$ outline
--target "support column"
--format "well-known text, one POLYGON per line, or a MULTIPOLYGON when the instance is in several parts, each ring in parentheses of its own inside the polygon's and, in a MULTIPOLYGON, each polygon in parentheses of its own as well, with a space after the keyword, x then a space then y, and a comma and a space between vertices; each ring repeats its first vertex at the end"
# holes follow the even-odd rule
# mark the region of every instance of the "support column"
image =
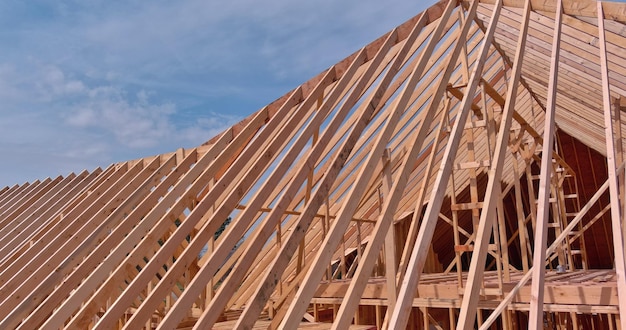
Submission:
MULTIPOLYGON (((604 25, 604 18, 602 2, 598 1, 597 4, 600 54, 600 60, 602 80, 604 114, 607 155, 608 178, 609 184, 611 212, 613 240, 615 261, 616 279, 618 291, 619 302, 620 324, 622 329, 626 329, 626 272, 624 256, 624 245, 622 228, 621 223, 621 212, 619 196, 618 178, 616 172, 617 166, 616 161, 614 137, 612 118, 612 103, 610 97, 610 84, 608 71, 604 25)), ((619 106, 615 110, 620 111, 619 106)))
POLYGON ((549 204, 553 149, 554 139, 554 124, 557 90, 558 66, 559 62, 562 9, 562 1, 558 0, 555 17, 551 62, 544 129, 544 136, 543 140, 540 179, 539 186, 536 229, 534 243, 533 265, 530 303, 529 328, 539 329, 543 327, 543 314, 545 266, 547 239, 547 227, 550 203, 549 204))

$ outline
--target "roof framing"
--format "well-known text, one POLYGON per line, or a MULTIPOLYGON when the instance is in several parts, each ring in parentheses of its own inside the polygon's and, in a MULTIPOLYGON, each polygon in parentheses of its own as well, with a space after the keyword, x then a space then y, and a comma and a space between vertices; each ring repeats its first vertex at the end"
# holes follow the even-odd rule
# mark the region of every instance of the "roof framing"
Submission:
POLYGON ((546 324, 578 329, 591 325, 626 328, 626 289, 623 222, 626 193, 622 112, 626 106, 626 4, 577 0, 508 0, 452 1, 443 0, 196 148, 113 164, 108 167, 0 189, 0 328, 194 329, 217 328, 426 328, 486 329, 497 323, 502 329, 538 328, 546 324))

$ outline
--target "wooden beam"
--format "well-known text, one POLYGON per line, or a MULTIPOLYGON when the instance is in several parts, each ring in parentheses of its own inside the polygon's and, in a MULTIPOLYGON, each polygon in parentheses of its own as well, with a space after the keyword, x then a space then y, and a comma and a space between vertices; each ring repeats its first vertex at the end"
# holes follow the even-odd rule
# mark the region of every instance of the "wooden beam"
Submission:
MULTIPOLYGON (((604 183, 588 201, 586 205, 581 208, 579 212, 569 224, 546 250, 546 255, 550 255, 555 251, 557 247, 572 231, 586 215, 609 187, 609 182, 607 179, 604 183)), ((533 274, 533 270, 535 267, 543 269, 545 264, 543 259, 538 265, 534 264, 529 270, 518 282, 515 286, 502 300, 490 316, 481 327, 480 330, 486 330, 493 324, 500 314, 512 301, 521 288, 526 285, 527 282, 533 274)), ((618 171, 624 170, 624 165, 621 165, 618 171)))
MULTIPOLYGON (((360 200, 360 192, 368 182, 375 164, 392 136, 398 121, 408 105, 413 91, 417 85, 430 59, 432 53, 439 39, 445 23, 441 23, 442 29, 438 27, 419 57, 418 63, 413 70, 401 94, 397 100, 387 111, 387 121, 375 140, 373 149, 358 174, 357 179, 346 197, 337 219, 332 226, 329 234, 321 245, 325 248, 319 249, 313 263, 287 312, 287 316, 280 325, 284 328, 293 328, 297 326, 311 299, 317 286, 317 282, 321 277, 322 265, 328 262, 335 248, 339 243, 344 234, 348 224, 345 219, 352 216, 360 200)), ((452 4, 448 4, 440 22, 447 22, 449 15, 454 7, 452 4)), ((427 115, 421 115, 420 123, 429 122, 427 115)))
POLYGON ((620 323, 622 329, 626 329, 626 268, 624 256, 624 241, 622 223, 622 217, 620 203, 618 177, 617 175, 616 152, 613 125, 612 111, 621 111, 619 106, 613 108, 613 103, 611 99, 610 92, 609 70, 607 63, 606 43, 604 22, 603 3, 600 1, 597 2, 597 12, 599 36, 600 63, 601 69, 605 131, 606 141, 606 150, 611 211, 611 224, 613 237, 614 256, 615 260, 614 265, 616 272, 619 301, 620 323))
MULTIPOLYGON (((350 150, 356 142, 356 135, 360 134, 371 114, 377 109, 380 98, 391 81, 391 77, 396 74, 400 64, 404 59, 405 55, 399 55, 397 60, 392 65, 391 73, 388 73, 379 86, 380 95, 377 93, 372 93, 372 98, 370 102, 365 102, 366 109, 362 108, 360 110, 361 114, 355 122, 356 128, 353 128, 350 134, 355 136, 349 137, 344 143, 344 147, 339 149, 344 151, 330 163, 331 165, 318 185, 321 187, 316 190, 299 219, 308 223, 297 224, 298 234, 296 235, 292 232, 283 243, 276 258, 287 257, 287 260, 282 260, 280 264, 276 264, 277 258, 270 267, 277 267, 275 272, 282 272, 292 253, 291 249, 295 248, 295 240, 301 238, 305 233, 311 220, 310 216, 319 209, 320 197, 327 193, 336 177, 341 166, 338 162, 345 162, 350 150), (290 251, 288 254, 285 250, 290 251)), ((258 287, 252 298, 263 302, 255 303, 248 303, 246 309, 238 321, 240 323, 253 322, 268 298, 276 283, 270 283, 266 280, 258 281, 263 285, 271 285, 267 293, 263 287, 258 287)), ((207 309, 199 322, 200 326, 210 326, 214 320, 208 320, 215 317, 207 309)), ((416 25, 415 29, 420 30, 423 25, 423 22, 416 25)), ((315 147, 323 150, 324 144, 322 143, 315 147)), ((403 47, 405 53, 409 48, 403 47)), ((266 277, 272 273, 267 272, 266 277)), ((326 201, 325 196, 321 201, 326 201)), ((381 54, 385 52, 384 49, 381 54)))
MULTIPOLYGON (((387 279, 387 285, 388 299, 391 306, 395 304, 397 294, 396 281, 397 268, 396 251, 396 242, 394 226, 393 222, 390 222, 384 242, 384 251, 385 275, 387 279)), ((394 196, 390 194, 393 186, 393 179, 390 166, 391 150, 387 148, 382 158, 386 163, 383 169, 383 181, 382 185, 383 195, 383 199, 381 204, 381 213, 385 212, 383 206, 386 201, 394 196)))
MULTIPOLYGON (((426 260, 426 252, 431 243, 441 206, 452 169, 453 162, 457 151, 472 103, 474 95, 480 81, 484 65, 491 46, 497 23, 497 19, 501 6, 500 0, 494 9, 493 16, 483 40, 478 58, 470 76, 470 80, 461 104, 461 107, 444 152, 443 160, 435 181, 432 192, 417 239, 415 248, 412 252, 407 269, 409 270, 403 280, 398 297, 398 302, 391 315, 389 327, 393 329, 405 328, 411 311, 411 302, 415 296, 417 284, 426 260)), ((477 2, 472 2, 468 15, 467 21, 471 23, 476 12, 477 2)))
POLYGON ((529 322, 529 327, 533 328, 537 328, 543 327, 543 300, 545 271, 544 264, 546 253, 547 237, 550 202, 550 184, 551 178, 555 120, 559 57, 560 51, 561 24, 562 12, 562 0, 557 0, 557 7, 554 28, 551 63, 550 70, 548 92, 548 97, 546 103, 546 113, 544 127, 544 134, 540 170, 541 168, 539 185, 537 215, 537 220, 534 243, 533 264, 533 279, 531 287, 531 296, 529 322))
MULTIPOLYGON (((359 264, 345 297, 345 301, 340 307, 337 317, 331 329, 343 329, 349 326, 352 314, 358 310, 358 304, 363 290, 371 272, 376 256, 379 252, 386 234, 393 226, 393 216, 404 191, 409 175, 413 168, 413 161, 422 150, 422 146, 437 108, 439 107, 439 101, 443 95, 448 78, 451 73, 451 63, 456 63, 457 50, 469 28, 469 24, 464 26, 460 38, 457 43, 443 78, 434 94, 426 114, 421 120, 422 125, 414 133, 409 143, 409 151, 405 156, 400 170, 391 188, 389 197, 385 199, 383 209, 363 256, 359 261, 359 264)), ((451 1, 446 8, 441 20, 420 58, 420 62, 428 57, 441 37, 445 24, 456 5, 451 1)), ((400 97, 397 107, 404 107, 414 86, 408 85, 400 97)), ((421 72, 415 71, 412 76, 410 82, 415 84, 421 76, 421 72)), ((395 272, 394 275, 393 295, 395 304, 395 272)), ((393 110, 398 113, 398 108, 393 110)))
POLYGON ((492 233, 493 225, 496 214, 496 208, 501 200, 501 179, 503 167, 510 135, 510 130, 517 94, 522 65, 530 14, 530 0, 526 0, 524 11, 524 19, 520 28, 520 32, 511 80, 508 87, 504 109, 497 137, 493 163, 490 169, 483 209, 481 214, 477 232, 476 242, 469 269, 467 283, 456 329, 468 329, 474 326, 476 311, 490 238, 492 233))
MULTIPOLYGON (((137 265, 145 263, 144 257, 152 257, 160 252, 160 258, 171 259, 173 252, 192 230, 198 222, 194 217, 204 216, 217 198, 230 184, 239 182, 238 177, 245 167, 245 163, 262 153, 270 139, 266 137, 289 116, 281 115, 268 119, 267 111, 263 110, 257 113, 252 121, 231 141, 231 137, 223 134, 220 139, 226 144, 216 144, 196 162, 190 170, 183 169, 186 173, 163 197, 134 227, 118 228, 124 240, 104 251, 108 253, 114 249, 99 266, 97 271, 92 272, 74 294, 64 304, 64 311, 70 315, 75 314, 70 323, 70 327, 84 327, 91 322, 91 318, 100 308, 120 294, 116 289, 125 282, 127 278, 136 279, 145 276, 151 271, 153 275, 162 268, 163 263, 154 262, 143 267, 144 273, 133 274, 135 267, 123 267, 127 264, 137 265), (218 180, 217 187, 204 196, 202 202, 194 206, 190 214, 176 231, 180 236, 184 230, 183 239, 179 240, 172 236, 157 252, 153 246, 158 245, 158 240, 169 232, 174 220, 182 214, 185 209, 191 209, 192 200, 201 193, 206 184, 238 151, 243 144, 248 142, 250 135, 256 135, 256 139, 243 151, 230 169, 218 180), (261 126, 266 128, 259 133, 255 134, 261 126), (96 290, 86 302, 83 300, 96 290), (74 309, 80 307, 79 313, 74 313, 74 309)), ((295 93, 281 110, 285 111, 292 110, 289 105, 300 101, 301 95, 295 93)), ((117 311, 111 313, 107 318, 108 322, 114 321, 113 314, 124 313, 124 301, 116 305, 117 311)), ((125 288, 126 299, 141 288, 125 288)), ((60 317, 53 322, 60 322, 60 327, 65 321, 60 317)), ((220 225, 227 217, 222 216, 220 225)), ((52 323, 52 317, 45 322, 52 323)), ((198 250, 193 258, 197 257, 198 250)))

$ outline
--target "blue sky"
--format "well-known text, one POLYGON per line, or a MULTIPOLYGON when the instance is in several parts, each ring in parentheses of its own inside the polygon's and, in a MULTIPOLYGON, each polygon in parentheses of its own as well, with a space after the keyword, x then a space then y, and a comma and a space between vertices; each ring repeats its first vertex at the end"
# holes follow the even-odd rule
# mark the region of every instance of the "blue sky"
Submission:
POLYGON ((337 1, 237 0, 220 2, 207 0, 160 1, 40 0, 1 0, 0 5, 0 151, 0 187, 106 166, 114 162, 172 151, 180 147, 192 147, 200 144, 358 49, 423 10, 431 2, 354 0, 337 1))

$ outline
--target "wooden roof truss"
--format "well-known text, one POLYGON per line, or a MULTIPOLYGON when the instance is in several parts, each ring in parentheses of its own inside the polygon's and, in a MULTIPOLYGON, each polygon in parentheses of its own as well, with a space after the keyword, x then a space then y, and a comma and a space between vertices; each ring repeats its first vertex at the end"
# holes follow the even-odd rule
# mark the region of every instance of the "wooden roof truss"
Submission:
POLYGON ((626 328, 626 267, 624 263, 623 221, 625 182, 621 111, 626 107, 626 4, 581 1, 487 0, 483 1, 441 1, 199 147, 111 165, 107 168, 0 189, 0 328, 194 329, 219 328, 294 328, 312 326, 340 329, 365 325, 394 329, 407 327, 485 329, 496 323, 504 329, 541 328, 546 324, 583 328, 588 324, 626 328), (581 199, 581 175, 561 147, 560 134, 570 135, 606 159, 606 173, 592 168, 592 176, 606 179, 595 184, 590 198, 581 199), (612 270, 591 269, 589 228, 603 223, 607 219, 612 270))

